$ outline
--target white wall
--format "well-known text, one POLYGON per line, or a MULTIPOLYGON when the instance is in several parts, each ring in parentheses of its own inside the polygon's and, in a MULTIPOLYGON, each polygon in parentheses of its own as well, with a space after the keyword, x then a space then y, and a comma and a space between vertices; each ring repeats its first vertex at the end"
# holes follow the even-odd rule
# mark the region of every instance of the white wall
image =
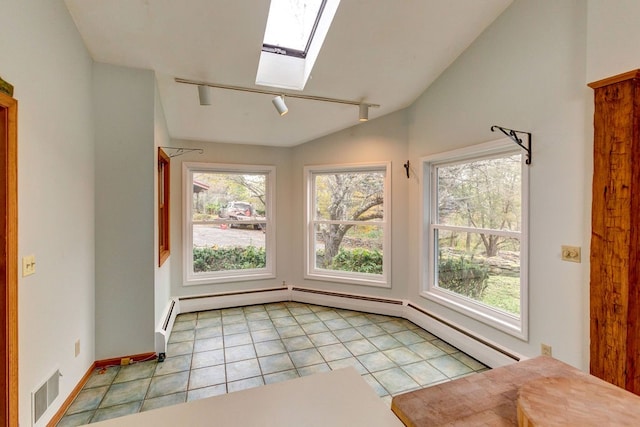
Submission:
MULTIPOLYGON (((530 340, 526 342, 498 332, 418 296, 418 257, 412 256, 410 266, 411 300, 520 353, 530 356, 539 355, 541 342, 552 345, 554 356, 579 367, 586 367, 588 359, 588 337, 584 325, 588 323, 588 277, 592 134, 587 106, 590 101, 590 90, 585 86, 586 36, 586 3, 582 1, 542 2, 531 0, 518 0, 503 13, 425 93, 410 109, 409 142, 410 158, 416 162, 422 156, 504 137, 490 132, 492 124, 533 133, 533 162, 530 168, 530 249, 529 272, 530 340), (563 243, 582 247, 582 265, 560 261, 560 247, 563 243)), ((420 199, 416 183, 411 190, 409 224, 417 224, 420 199)), ((420 236, 410 234, 410 248, 417 253, 420 236)))
POLYGON ((91 100, 91 60, 62 1, 38 0, 27 1, 9 0, 2 2, 0 18, 0 76, 15 85, 14 96, 18 102, 19 258, 33 253, 36 258, 36 274, 19 280, 19 423, 24 426, 31 425, 31 393, 58 368, 64 376, 60 380, 60 394, 39 424, 43 425, 56 411, 94 361, 94 173, 93 118, 91 100), (74 346, 77 339, 81 341, 81 354, 75 358, 74 346))
POLYGON ((95 119, 95 163, 96 287, 96 360, 154 351, 155 306, 154 283, 156 256, 154 249, 154 200, 155 154, 154 150, 155 118, 155 77, 152 71, 130 69, 94 62, 93 96, 95 119))
POLYGON ((288 280, 294 285, 343 292, 399 298, 404 298, 408 291, 408 278, 407 261, 409 248, 405 244, 411 231, 406 221, 408 205, 408 182, 403 165, 407 160, 407 135, 406 112, 403 110, 350 128, 305 144, 294 147, 291 168, 293 202, 292 206, 295 213, 291 219, 292 239, 289 243, 290 247, 289 263, 291 271, 288 280), (391 197, 391 229, 392 235, 391 254, 391 289, 304 279, 304 238, 305 234, 304 217, 304 178, 303 167, 309 165, 320 165, 377 162, 377 161, 391 161, 391 197))
POLYGON ((205 148, 205 155, 186 155, 173 160, 172 257, 163 269, 156 268, 155 218, 155 152, 150 147, 169 144, 161 107, 155 98, 153 73, 96 64, 96 83, 92 85, 92 63, 61 0, 3 1, 0 28, 1 76, 16 86, 15 96, 19 101, 19 256, 36 254, 36 274, 19 280, 20 424, 30 425, 30 393, 56 368, 62 369, 61 394, 45 417, 49 419, 95 359, 153 350, 153 324, 168 295, 186 295, 278 285, 284 280, 292 284, 374 294, 370 288, 302 280, 302 166, 306 164, 383 160, 393 161, 393 288, 376 294, 409 298, 516 350, 531 355, 538 354, 541 340, 552 345, 555 356, 582 368, 588 363, 588 266, 592 133, 592 93, 584 84, 639 67, 640 3, 634 0, 568 0, 560 2, 516 1, 409 109, 288 150, 179 141, 170 144, 205 148), (498 138, 488 130, 493 123, 533 132, 534 157, 531 169, 531 337, 529 344, 497 333, 418 297, 418 237, 412 230, 418 222, 418 182, 403 177, 405 156, 415 165, 420 156, 498 138), (289 243, 278 247, 278 277, 274 281, 188 287, 182 287, 181 222, 181 161, 275 164, 278 169, 278 241, 289 243), (583 264, 570 264, 559 261, 559 246, 564 243, 583 246, 583 264), (81 356, 74 358, 75 340, 81 339, 81 356), (92 93, 98 94, 97 113, 92 112, 92 93), (94 148, 94 114, 98 147, 94 148), (98 311, 94 313, 94 288, 98 311))
POLYGON ((171 296, 196 295, 279 286, 285 281, 290 282, 291 257, 291 223, 296 213, 291 208, 292 204, 291 193, 292 182, 290 170, 291 148, 286 148, 216 143, 182 140, 172 140, 171 145, 175 147, 194 148, 203 148, 204 154, 188 153, 171 159, 171 259, 171 296), (183 264, 182 241, 183 226, 182 221, 183 213, 182 208, 183 200, 182 162, 197 162, 266 165, 276 166, 276 249, 277 277, 273 279, 241 282, 223 283, 212 285, 183 286, 183 264))
POLYGON ((640 68, 640 19, 640 3, 636 0, 617 0, 613 2, 606 0, 588 0, 588 18, 587 81, 592 82, 636 69, 640 68))
MULTIPOLYGON (((154 211, 154 253, 155 277, 154 281, 155 285, 154 298, 155 313, 154 317, 155 325, 158 325, 162 315, 171 295, 171 274, 170 261, 168 258, 161 267, 158 264, 159 240, 158 229, 158 191, 153 190, 154 197, 153 201, 154 211)), ((154 153, 158 153, 158 147, 167 146, 171 145, 163 107, 160 98, 157 84, 155 84, 154 99, 155 97, 154 116, 154 153)), ((157 170, 157 154, 151 157, 153 171, 157 170)), ((154 172, 154 189, 158 189, 158 173, 154 172)), ((174 174, 180 172, 170 167, 170 173, 174 174)))
POLYGON ((401 111, 317 140, 291 148, 282 148, 246 145, 217 144, 180 140, 172 140, 173 147, 204 148, 204 154, 192 153, 173 158, 171 162, 172 173, 171 256, 172 296, 183 296, 280 286, 283 281, 290 285, 364 294, 403 298, 407 292, 407 248, 405 244, 409 230, 406 226, 407 180, 402 164, 406 162, 407 150, 406 112, 401 111), (275 279, 227 283, 212 285, 183 286, 182 229, 182 162, 203 162, 276 165, 276 218, 277 266, 275 279), (392 289, 305 280, 303 276, 304 231, 303 224, 303 169, 305 165, 345 163, 357 163, 392 160, 392 289))

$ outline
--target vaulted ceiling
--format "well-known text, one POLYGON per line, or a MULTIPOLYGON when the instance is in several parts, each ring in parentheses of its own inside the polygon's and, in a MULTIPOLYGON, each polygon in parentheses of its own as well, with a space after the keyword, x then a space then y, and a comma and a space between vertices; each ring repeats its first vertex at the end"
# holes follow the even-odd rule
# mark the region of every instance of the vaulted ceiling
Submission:
MULTIPOLYGON (((196 86, 176 83, 175 77, 198 81, 272 90, 254 84, 269 7, 269 0, 71 0, 64 0, 93 59, 100 62, 155 71, 160 95, 171 138, 278 146, 294 146, 357 124, 358 108, 353 106, 287 98, 289 113, 281 118, 275 111, 269 95, 214 89, 211 107, 199 105, 196 86)), ((342 0, 303 94, 381 104, 368 112, 371 119, 408 107, 502 12, 513 0, 342 0)))

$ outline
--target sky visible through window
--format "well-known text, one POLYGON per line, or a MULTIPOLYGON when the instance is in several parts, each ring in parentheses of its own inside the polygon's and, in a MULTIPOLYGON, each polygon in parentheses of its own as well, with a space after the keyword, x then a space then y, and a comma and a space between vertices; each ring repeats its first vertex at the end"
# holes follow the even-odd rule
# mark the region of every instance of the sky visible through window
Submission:
POLYGON ((322 0, 272 0, 264 38, 264 44, 286 48, 304 52, 307 47, 310 38, 319 12, 322 4, 322 0))

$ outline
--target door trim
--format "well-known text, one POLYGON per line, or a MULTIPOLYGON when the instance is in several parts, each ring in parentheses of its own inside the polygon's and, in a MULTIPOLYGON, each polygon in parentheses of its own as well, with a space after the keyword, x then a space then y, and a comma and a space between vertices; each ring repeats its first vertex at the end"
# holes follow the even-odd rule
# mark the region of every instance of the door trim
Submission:
POLYGON ((0 293, 0 305, 3 309, 0 322, 1 333, 0 356, 2 360, 2 374, 0 378, 0 390, 3 390, 0 406, 0 419, 4 419, 6 426, 17 427, 19 402, 18 387, 18 293, 17 283, 18 279, 17 230, 17 101, 4 93, 0 93, 0 223, 0 232, 5 238, 1 251, 0 262, 0 269, 1 279, 4 284, 0 293))

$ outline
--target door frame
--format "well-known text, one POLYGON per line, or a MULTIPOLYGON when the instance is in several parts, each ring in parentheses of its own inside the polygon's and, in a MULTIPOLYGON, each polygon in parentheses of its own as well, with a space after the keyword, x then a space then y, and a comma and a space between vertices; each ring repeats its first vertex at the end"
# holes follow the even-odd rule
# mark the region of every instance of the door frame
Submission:
POLYGON ((0 419, 4 419, 4 426, 18 427, 18 404, 19 400, 18 389, 18 292, 17 217, 17 101, 13 98, 0 92, 0 238, 0 242, 5 241, 0 250, 0 281, 0 305, 3 309, 0 322, 0 358, 2 365, 0 377, 0 389, 2 393, 0 405, 0 419))

